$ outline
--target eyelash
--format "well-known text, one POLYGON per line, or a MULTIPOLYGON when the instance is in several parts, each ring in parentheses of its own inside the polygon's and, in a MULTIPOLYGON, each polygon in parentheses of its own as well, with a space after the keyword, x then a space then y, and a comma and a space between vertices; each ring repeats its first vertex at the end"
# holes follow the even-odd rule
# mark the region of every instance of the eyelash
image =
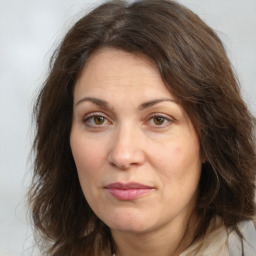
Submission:
MULTIPOLYGON (((96 129, 104 127, 106 122, 113 123, 104 115, 100 113, 92 113, 87 115, 86 115, 82 121, 85 125, 86 126, 90 128, 94 128, 96 129), (99 117, 97 118, 103 118, 104 120, 105 121, 101 124, 94 124, 96 123, 92 120, 95 118, 99 117), (94 123, 93 125, 90 121, 93 121, 94 123)), ((157 118, 163 119, 164 124, 158 124, 160 125, 154 124, 151 125, 156 129, 164 128, 174 121, 173 119, 164 115, 156 113, 150 116, 145 123, 149 123, 153 120, 157 118)))

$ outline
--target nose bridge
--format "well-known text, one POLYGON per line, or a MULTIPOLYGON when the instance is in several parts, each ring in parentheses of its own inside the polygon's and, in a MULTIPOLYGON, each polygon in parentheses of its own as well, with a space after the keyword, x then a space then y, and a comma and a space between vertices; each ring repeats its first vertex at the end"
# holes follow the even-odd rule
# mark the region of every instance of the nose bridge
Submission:
POLYGON ((111 164, 123 169, 128 168, 132 165, 137 165, 141 164, 144 160, 143 145, 140 143, 142 140, 139 128, 131 123, 127 122, 121 124, 117 126, 112 139, 113 140, 109 154, 109 160, 111 164))

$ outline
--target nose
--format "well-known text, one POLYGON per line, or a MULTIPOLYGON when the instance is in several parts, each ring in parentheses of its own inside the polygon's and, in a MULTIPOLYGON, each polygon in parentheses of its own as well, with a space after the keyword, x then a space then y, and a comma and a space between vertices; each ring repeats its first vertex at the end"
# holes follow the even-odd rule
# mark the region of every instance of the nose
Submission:
POLYGON ((108 156, 108 160, 111 165, 119 169, 125 170, 130 168, 133 166, 139 166, 143 164, 145 160, 145 153, 143 147, 143 136, 138 129, 139 128, 129 126, 127 127, 120 128, 115 131, 112 140, 110 150, 108 156))

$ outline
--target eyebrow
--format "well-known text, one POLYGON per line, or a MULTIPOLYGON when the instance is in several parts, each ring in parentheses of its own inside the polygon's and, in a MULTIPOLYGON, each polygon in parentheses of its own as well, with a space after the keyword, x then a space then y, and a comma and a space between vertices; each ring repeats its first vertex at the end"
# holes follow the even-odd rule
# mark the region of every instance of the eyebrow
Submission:
POLYGON ((87 101, 91 102, 96 105, 107 108, 110 108, 109 104, 105 101, 97 98, 91 97, 87 97, 80 99, 76 104, 76 106, 82 103, 82 102, 86 102, 87 101))
POLYGON ((148 108, 162 102, 170 102, 178 104, 176 103, 178 102, 173 99, 165 98, 161 98, 159 99, 151 100, 141 104, 138 109, 141 110, 148 108))
MULTIPOLYGON (((178 102, 173 99, 165 98, 159 98, 161 99, 156 99, 145 102, 141 104, 138 108, 140 111, 144 109, 146 109, 159 103, 164 102, 170 102, 178 104, 176 103, 178 102)), ((104 100, 92 97, 87 97, 80 99, 76 104, 76 106, 82 103, 87 101, 92 102, 92 103, 101 107, 108 108, 110 108, 110 106, 108 102, 104 100)))

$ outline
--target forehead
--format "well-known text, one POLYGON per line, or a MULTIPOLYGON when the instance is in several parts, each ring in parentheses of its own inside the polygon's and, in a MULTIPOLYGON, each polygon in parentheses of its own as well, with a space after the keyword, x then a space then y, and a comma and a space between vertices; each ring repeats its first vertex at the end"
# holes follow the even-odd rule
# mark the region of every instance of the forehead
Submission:
POLYGON ((124 90, 128 93, 136 92, 138 93, 144 91, 143 93, 146 94, 151 91, 156 91, 153 93, 169 95, 170 93, 162 79, 160 74, 155 64, 142 55, 133 54, 122 50, 110 48, 103 48, 92 54, 83 69, 75 85, 75 91, 78 92, 82 90, 88 92, 99 90, 107 91, 124 90))

